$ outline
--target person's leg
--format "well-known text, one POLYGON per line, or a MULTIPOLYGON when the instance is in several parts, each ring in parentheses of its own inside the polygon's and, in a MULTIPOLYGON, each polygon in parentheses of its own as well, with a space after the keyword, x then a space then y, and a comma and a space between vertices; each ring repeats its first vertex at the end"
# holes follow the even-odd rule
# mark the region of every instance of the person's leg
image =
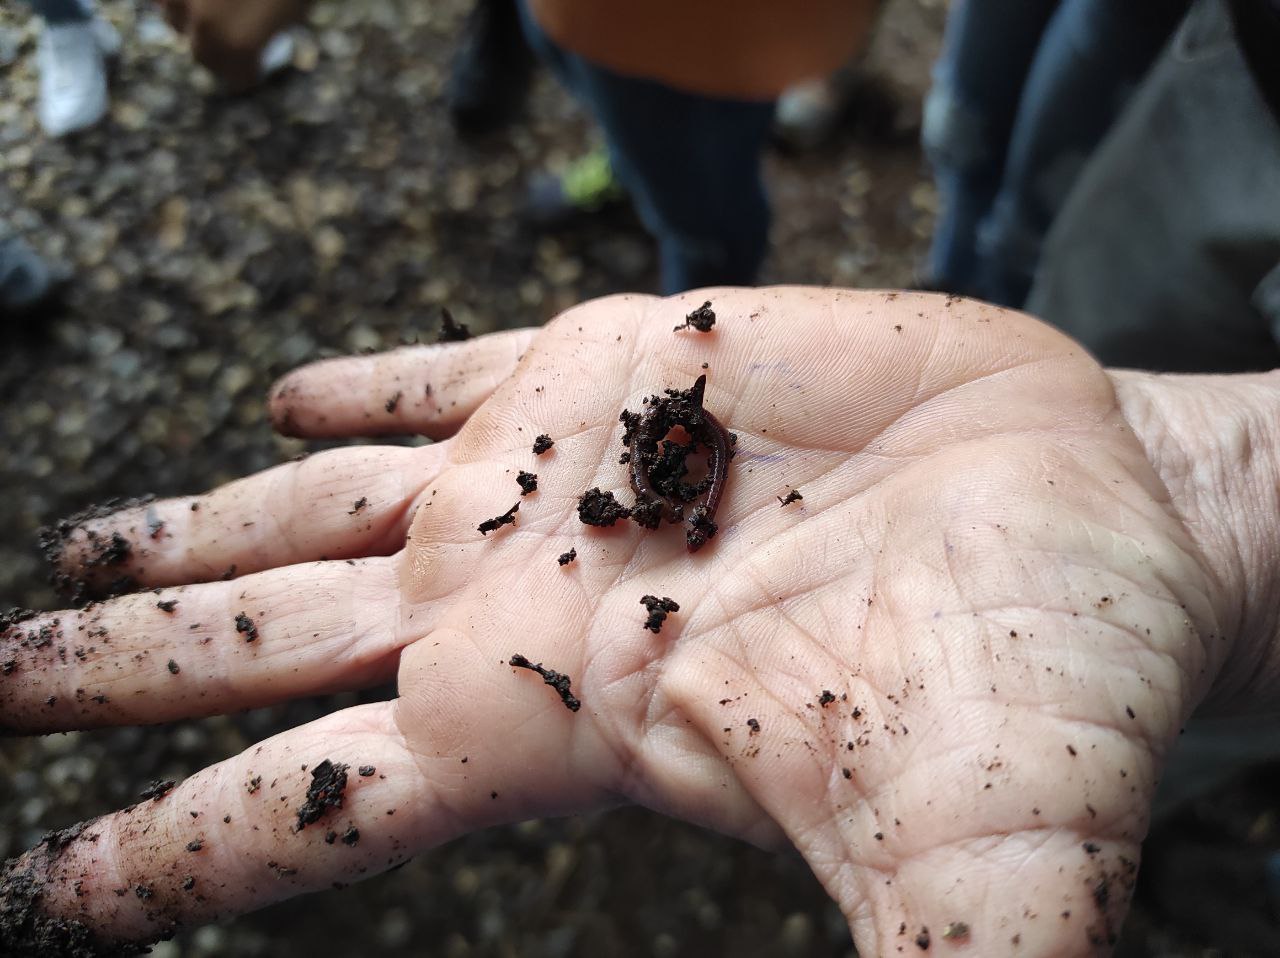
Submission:
POLYGON ((1269 111, 1237 47, 1222 0, 1199 0, 1080 178, 1050 232, 1027 308, 1071 334, 1108 364, 1174 371, 1237 371, 1270 369, 1280 364, 1280 270, 1280 124, 1269 111))
POLYGON ((1022 307, 1029 291, 1045 234, 1086 162, 1187 11, 1188 0, 1158 0, 1143 4, 1117 3, 1112 0, 1063 0, 1045 31, 1025 85, 1011 137, 1004 177, 988 218, 979 225, 977 243, 980 264, 975 292, 983 299, 1014 308, 1022 307))
POLYGON ((455 129, 464 134, 478 134, 492 131, 509 121, 523 106, 528 92, 534 58, 523 35, 516 0, 475 0, 459 35, 446 92, 446 104, 455 129))
POLYGON ((977 226, 989 212, 1003 175, 1008 144, 1024 82, 1044 30, 1060 0, 957 0, 949 15, 942 54, 934 68, 933 85, 926 98, 922 128, 922 143, 933 167, 941 205, 929 259, 930 283, 954 292, 971 292, 974 284, 977 226))
POLYGON ((748 285, 753 282, 766 250, 769 216, 761 172, 761 156, 772 121, 772 102, 731 101, 687 94, 653 81, 623 77, 554 46, 525 12, 531 43, 568 87, 589 108, 604 134, 614 169, 632 197, 645 224, 659 241, 663 291, 669 293, 707 285, 748 285))

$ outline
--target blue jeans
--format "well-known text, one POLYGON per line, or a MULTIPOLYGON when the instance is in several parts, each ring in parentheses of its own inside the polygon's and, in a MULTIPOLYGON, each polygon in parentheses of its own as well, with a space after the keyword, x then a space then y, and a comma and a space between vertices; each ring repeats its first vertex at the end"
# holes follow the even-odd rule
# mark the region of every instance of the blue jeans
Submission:
POLYGON ((35 12, 46 24, 53 25, 87 21, 91 15, 90 9, 81 4, 80 0, 26 0, 35 12))
POLYGON ((616 176, 630 194, 643 222, 659 243, 662 291, 667 294, 704 286, 753 284, 767 248, 769 212, 761 171, 761 157, 770 129, 774 102, 740 101, 712 98, 678 91, 655 81, 619 75, 557 46, 541 29, 522 0, 521 13, 530 45, 555 73, 564 86, 587 107, 602 130, 616 176))
POLYGON ((1045 235, 1088 159, 1172 33, 1187 7, 1187 0, 1159 0, 1149 3, 1105 0, 958 0, 949 17, 943 51, 925 107, 923 141, 934 167, 942 208, 930 256, 931 277, 940 287, 1016 308, 1022 306, 1031 288, 1045 235))

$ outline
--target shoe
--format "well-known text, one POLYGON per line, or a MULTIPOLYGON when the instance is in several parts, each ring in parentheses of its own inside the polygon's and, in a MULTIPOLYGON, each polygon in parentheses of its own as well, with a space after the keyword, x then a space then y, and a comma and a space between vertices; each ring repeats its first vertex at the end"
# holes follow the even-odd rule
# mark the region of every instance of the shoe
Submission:
POLYGON ((90 21, 91 29, 100 49, 107 60, 114 60, 120 57, 122 46, 122 40, 120 34, 110 22, 101 16, 94 15, 90 21))
POLYGON ((39 77, 38 119, 48 136, 58 137, 89 128, 101 120, 106 113, 108 104, 106 66, 107 57, 117 55, 120 49, 120 36, 108 22, 96 16, 84 21, 44 26, 37 49, 39 77))
POLYGON ((33 313, 50 304, 55 298, 61 286, 69 277, 66 271, 50 265, 17 236, 0 239, 0 317, 24 316, 33 313))
POLYGON ((833 77, 796 84, 784 91, 777 101, 774 118, 774 133, 784 146, 797 151, 815 150, 829 141, 842 115, 844 104, 840 89, 833 77))
POLYGON ((450 118, 456 130, 465 135, 476 135, 494 130, 507 122, 518 113, 526 100, 535 58, 524 37, 515 0, 476 0, 462 28, 446 91, 446 104, 450 118))
POLYGON ((294 30, 290 29, 275 34, 263 49, 260 58, 260 75, 263 80, 291 66, 293 62, 296 45, 296 35, 294 30))
POLYGON ((599 148, 573 162, 565 172, 558 176, 547 173, 536 173, 530 180, 527 198, 527 217, 533 224, 544 228, 559 226, 583 214, 592 214, 626 201, 627 193, 616 177, 606 151, 599 148))

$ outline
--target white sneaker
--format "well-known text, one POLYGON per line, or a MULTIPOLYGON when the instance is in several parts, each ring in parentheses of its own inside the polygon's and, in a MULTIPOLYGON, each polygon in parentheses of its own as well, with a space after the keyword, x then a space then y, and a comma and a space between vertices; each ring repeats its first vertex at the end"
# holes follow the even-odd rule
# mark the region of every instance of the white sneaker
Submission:
POLYGON ((100 49, 107 60, 114 60, 120 56, 122 45, 122 39, 115 27, 107 19, 94 15, 91 21, 91 28, 100 49))
POLYGON ((96 17, 84 22, 44 26, 36 52, 40 78, 38 118, 47 135, 58 137, 90 127, 102 119, 107 110, 106 55, 120 51, 120 37, 111 25, 96 17))
POLYGON ((260 56, 260 74, 263 80, 292 65, 296 46, 295 32, 290 28, 274 35, 264 48, 260 56))

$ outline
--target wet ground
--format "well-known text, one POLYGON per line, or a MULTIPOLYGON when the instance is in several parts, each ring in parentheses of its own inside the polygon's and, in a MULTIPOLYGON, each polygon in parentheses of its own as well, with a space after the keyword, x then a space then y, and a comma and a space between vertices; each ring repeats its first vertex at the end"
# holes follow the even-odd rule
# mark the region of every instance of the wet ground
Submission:
MULTIPOLYGON (((55 607, 34 543, 37 526, 108 496, 194 492, 291 457, 304 446, 272 435, 263 418, 263 395, 275 374, 316 357, 397 344, 433 330, 441 304, 476 331, 538 323, 583 298, 655 284, 653 250, 625 212, 549 237, 521 225, 522 181, 533 169, 562 166, 588 143, 588 124, 545 75, 537 78, 526 120, 480 143, 459 140, 440 103, 464 0, 363 0, 321 5, 291 72, 246 100, 223 98, 142 3, 110 2, 103 7, 126 36, 108 123, 67 142, 47 142, 34 127, 34 33, 21 6, 0 9, 0 218, 76 271, 63 311, 26 329, 0 329, 0 606, 55 607)), ((157 949, 164 955, 384 955, 509 956, 849 955, 845 922, 798 859, 779 858, 633 809, 604 815, 491 830, 440 849, 383 878, 190 933, 157 949)), ((767 172, 778 215, 765 280, 859 286, 911 286, 931 228, 935 199, 914 141, 920 101, 944 16, 943 0, 893 0, 866 67, 875 90, 831 148, 812 155, 770 155, 767 172)), ((348 695, 150 730, 125 729, 0 743, 0 857, 32 844, 43 831, 128 802, 151 779, 181 777, 274 732, 357 700, 348 695)), ((1269 918, 1255 858, 1276 843, 1276 790, 1262 773, 1219 792, 1178 821, 1152 850, 1165 879, 1129 925, 1126 955, 1246 954, 1253 921, 1269 918), (1220 898, 1237 909, 1228 922, 1212 918, 1220 898)))

